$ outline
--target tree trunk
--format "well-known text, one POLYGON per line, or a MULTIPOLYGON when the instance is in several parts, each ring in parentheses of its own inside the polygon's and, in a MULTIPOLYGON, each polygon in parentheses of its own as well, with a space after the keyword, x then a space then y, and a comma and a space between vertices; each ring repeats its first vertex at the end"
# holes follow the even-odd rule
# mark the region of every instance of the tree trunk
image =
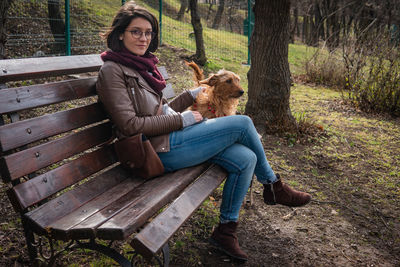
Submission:
POLYGON ((290 0, 256 0, 254 8, 255 18, 255 27, 251 39, 250 47, 251 57, 251 67, 248 76, 249 87, 248 92, 248 101, 246 105, 246 113, 252 117, 255 125, 264 128, 269 133, 294 130, 296 126, 296 122, 291 113, 289 103, 291 80, 288 59, 289 30, 290 18, 290 0))
POLYGON ((322 40, 323 39, 325 35, 324 28, 321 11, 318 1, 315 1, 314 12, 316 28, 317 33, 316 31, 317 37, 316 36, 317 43, 321 37, 322 40))
POLYGON ((209 18, 213 8, 213 3, 209 3, 209 8, 207 13, 206 20, 208 23, 209 18))
POLYGON ((6 57, 6 51, 5 47, 7 40, 7 32, 6 25, 7 13, 10 6, 13 1, 14 0, 2 0, 0 4, 0 52, 0 59, 5 59, 6 57))
POLYGON ((65 26, 64 21, 62 18, 60 8, 60 0, 48 0, 48 13, 49 23, 53 37, 55 41, 55 43, 51 52, 57 54, 66 52, 65 51, 65 26))
POLYGON ((294 43, 296 34, 298 36, 299 36, 298 23, 298 9, 297 2, 294 2, 295 6, 293 10, 293 23, 291 24, 290 35, 289 39, 290 43, 294 43))
POLYGON ((318 46, 318 32, 317 23, 315 17, 315 5, 312 5, 311 8, 310 12, 310 16, 308 18, 310 25, 309 29, 310 31, 308 38, 308 42, 307 44, 311 46, 318 46))
POLYGON ((216 15, 214 19, 214 21, 212 27, 214 29, 218 29, 219 26, 221 21, 222 15, 224 10, 225 0, 220 0, 216 15))
POLYGON ((230 28, 230 32, 234 32, 233 31, 234 26, 233 28, 234 19, 233 18, 235 14, 235 11, 232 0, 229 7, 228 5, 228 21, 230 28))
POLYGON ((307 43, 308 42, 309 30, 309 24, 308 19, 309 21, 309 16, 306 14, 303 15, 302 32, 302 41, 303 43, 307 43))
POLYGON ((312 45, 311 37, 312 35, 312 23, 311 21, 312 19, 308 12, 304 15, 303 19, 304 21, 304 27, 305 43, 308 45, 312 45))
POLYGON ((188 0, 181 0, 181 6, 179 11, 177 15, 177 20, 181 21, 182 20, 183 20, 184 15, 186 8, 187 10, 188 4, 188 0))
POLYGON ((330 50, 333 50, 339 46, 339 41, 340 27, 338 19, 338 10, 337 1, 335 0, 325 0, 326 7, 328 16, 327 19, 327 44, 330 50))
POLYGON ((197 0, 190 0, 191 20, 195 34, 196 46, 195 62, 201 65, 204 65, 207 61, 206 55, 205 54, 205 50, 203 37, 202 32, 203 31, 201 22, 197 12, 197 0))

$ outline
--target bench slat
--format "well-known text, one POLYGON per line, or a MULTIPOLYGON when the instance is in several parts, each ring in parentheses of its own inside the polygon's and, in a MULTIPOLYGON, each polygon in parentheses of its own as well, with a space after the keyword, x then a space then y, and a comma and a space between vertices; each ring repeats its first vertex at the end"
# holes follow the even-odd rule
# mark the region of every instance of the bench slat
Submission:
POLYGON ((123 240, 132 234, 135 230, 146 222, 149 217, 150 217, 179 194, 182 190, 203 172, 207 168, 209 164, 205 164, 194 167, 180 170, 176 172, 167 174, 158 179, 154 179, 150 180, 138 188, 122 197, 122 198, 89 218, 78 225, 71 229, 71 236, 80 236, 84 233, 95 234, 98 238, 110 240, 123 240))
POLYGON ((88 153, 77 159, 63 165, 57 168, 23 183, 14 186, 11 190, 15 197, 18 201, 17 206, 13 206, 22 210, 28 207, 79 181, 99 171, 116 162, 115 156, 113 151, 112 146, 107 146, 93 152, 88 153))
POLYGON ((4 89, 0 90, 0 114, 20 111, 25 109, 38 107, 74 99, 87 97, 90 96, 95 95, 95 85, 97 78, 86 78, 84 79, 72 80, 52 83, 4 89))
POLYGON ((48 225, 46 228, 51 229, 51 235, 56 239, 87 238, 93 237, 94 233, 93 229, 81 231, 80 230, 78 235, 71 233, 70 229, 82 222, 94 214, 98 212, 102 214, 105 218, 110 215, 110 210, 109 206, 115 203, 122 204, 120 201, 124 199, 126 194, 135 192, 137 187, 145 182, 144 179, 137 177, 131 177, 125 180, 121 183, 110 189, 84 205, 80 207, 66 216, 48 225))
POLYGON ((191 185, 163 212, 153 220, 143 229, 138 233, 132 241, 131 245, 135 250, 145 257, 149 259, 158 252, 179 228, 201 204, 222 182, 226 176, 226 172, 220 167, 216 165, 213 165, 191 185))
POLYGON ((168 80, 169 78, 169 76, 165 66, 159 66, 158 69, 161 74, 165 80, 168 80))
POLYGON ((3 152, 12 149, 19 147, 38 140, 62 133, 90 124, 106 119, 107 117, 105 113, 98 103, 94 103, 86 106, 46 115, 39 117, 5 125, 0 127, 0 147, 3 152))
POLYGON ((87 182, 76 187, 69 191, 64 193, 56 198, 49 201, 43 204, 37 208, 25 214, 30 227, 36 232, 43 235, 47 226, 77 209, 86 203, 102 194, 111 188, 121 183, 132 175, 118 165, 98 175, 87 182))
POLYGON ((55 140, 15 153, 8 156, 4 156, 2 164, 2 178, 6 181, 14 180, 20 177, 36 171, 40 169, 79 153, 104 142, 110 139, 112 135, 111 123, 107 122, 81 131, 77 133, 68 135, 59 139, 55 140))
POLYGON ((95 54, 91 55, 64 56, 54 57, 33 58, 15 59, 0 60, 0 84, 11 81, 18 81, 37 78, 50 77, 79 73, 96 71, 99 70, 103 63, 99 54, 95 54))

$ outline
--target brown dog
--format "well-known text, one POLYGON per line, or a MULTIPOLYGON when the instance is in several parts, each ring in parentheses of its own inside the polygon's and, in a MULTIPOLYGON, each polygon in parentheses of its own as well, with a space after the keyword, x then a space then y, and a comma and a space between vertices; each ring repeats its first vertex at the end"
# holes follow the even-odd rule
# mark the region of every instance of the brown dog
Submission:
POLYGON ((233 115, 235 115, 239 101, 239 97, 243 95, 244 91, 240 85, 240 77, 231 71, 221 70, 205 79, 202 71, 195 62, 185 63, 192 68, 194 72, 195 81, 198 85, 206 88, 199 93, 194 104, 188 109, 200 112, 203 117, 208 118, 212 118, 233 115))

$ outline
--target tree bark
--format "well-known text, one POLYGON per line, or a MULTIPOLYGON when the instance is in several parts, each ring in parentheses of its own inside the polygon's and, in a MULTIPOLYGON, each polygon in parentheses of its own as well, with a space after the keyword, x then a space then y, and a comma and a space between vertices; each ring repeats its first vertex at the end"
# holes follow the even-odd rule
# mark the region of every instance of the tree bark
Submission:
POLYGON ((209 2, 209 8, 207 13, 206 20, 208 22, 210 15, 212 11, 214 3, 213 5, 212 1, 210 4, 209 2))
POLYGON ((235 13, 235 9, 234 8, 232 0, 229 7, 228 5, 228 21, 230 28, 230 32, 233 32, 233 27, 234 29, 233 24, 234 20, 233 17, 235 13))
POLYGON ((307 27, 306 38, 306 44, 310 46, 315 46, 315 42, 316 26, 314 18, 314 9, 315 7, 313 3, 311 3, 310 2, 309 7, 304 16, 305 17, 305 21, 307 24, 306 29, 307 27))
POLYGON ((192 23, 195 35, 196 45, 196 52, 194 61, 200 65, 204 65, 207 61, 206 55, 205 54, 205 50, 203 37, 202 33, 203 31, 202 26, 199 15, 198 16, 197 9, 197 0, 190 0, 191 19, 191 23, 192 23))
POLYGON ((260 127, 271 133, 277 132, 290 131, 296 129, 296 122, 291 113, 289 102, 291 81, 288 59, 289 29, 290 21, 290 0, 256 0, 254 8, 255 18, 255 27, 251 39, 250 47, 251 55, 251 67, 248 73, 248 80, 249 84, 248 95, 248 101, 246 105, 246 113, 252 117, 255 125, 260 127))
POLYGON ((214 19, 214 21, 212 27, 214 29, 218 29, 218 28, 220 24, 223 12, 224 12, 225 0, 220 0, 216 15, 214 19))
POLYGON ((325 7, 327 11, 326 14, 327 14, 326 27, 327 38, 326 38, 329 49, 333 50, 339 46, 339 40, 340 28, 338 18, 338 8, 337 1, 335 0, 325 0, 325 7))
POLYGON ((182 20, 183 20, 184 15, 186 8, 187 10, 188 4, 188 0, 181 0, 181 6, 179 11, 177 15, 177 20, 181 21, 182 20))
POLYGON ((52 52, 58 54, 56 53, 61 53, 65 52, 65 24, 63 19, 62 18, 60 8, 60 0, 48 0, 48 13, 49 23, 52 34, 55 41, 55 43, 53 46, 52 52))
POLYGON ((306 17, 304 14, 303 19, 303 21, 301 25, 302 25, 301 38, 301 42, 304 43, 305 43, 306 37, 305 39, 306 33, 306 25, 307 25, 306 21, 306 17))
POLYGON ((321 9, 320 11, 319 1, 315 1, 314 12, 315 21, 316 29, 316 39, 317 45, 320 38, 323 39, 325 35, 323 22, 322 18, 321 9))
POLYGON ((297 2, 294 2, 295 6, 293 10, 293 23, 291 24, 290 35, 289 39, 290 43, 294 43, 296 34, 297 36, 299 35, 298 24, 298 9, 297 2))
POLYGON ((6 26, 7 14, 8 10, 11 5, 13 1, 14 0, 2 0, 0 4, 0 52, 0 59, 5 59, 6 57, 6 51, 5 47, 7 40, 7 31, 6 26))

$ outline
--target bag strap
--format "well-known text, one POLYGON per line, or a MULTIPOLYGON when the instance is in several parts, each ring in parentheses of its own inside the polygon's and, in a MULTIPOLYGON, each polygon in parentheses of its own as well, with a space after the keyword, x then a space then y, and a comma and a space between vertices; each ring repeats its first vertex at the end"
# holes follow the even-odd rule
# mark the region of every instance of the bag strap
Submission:
POLYGON ((161 97, 160 103, 158 107, 158 109, 156 113, 156 115, 161 115, 162 113, 162 105, 163 107, 162 100, 164 98, 161 97))

